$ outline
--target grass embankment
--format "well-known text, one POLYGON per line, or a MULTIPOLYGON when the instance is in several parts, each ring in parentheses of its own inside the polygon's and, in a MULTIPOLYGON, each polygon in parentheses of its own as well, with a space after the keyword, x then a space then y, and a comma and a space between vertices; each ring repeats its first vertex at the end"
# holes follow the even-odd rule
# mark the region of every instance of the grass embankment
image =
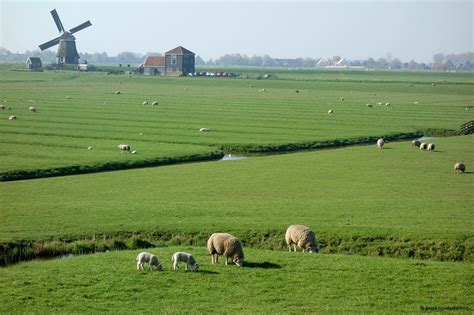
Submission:
POLYGON ((80 313, 117 312, 121 313, 144 312, 203 314, 219 309, 227 313, 269 314, 334 313, 348 312, 373 313, 417 313, 425 307, 449 307, 466 312, 473 311, 472 284, 473 265, 462 263, 445 263, 414 260, 383 259, 370 257, 292 253, 244 248, 246 257, 244 267, 224 266, 222 259, 218 265, 212 265, 205 247, 180 246, 148 249, 158 256, 164 267, 164 272, 135 271, 135 258, 139 251, 122 251, 54 260, 28 262, 0 269, 0 313, 80 313), (200 264, 202 271, 195 273, 185 272, 183 267, 177 272, 172 271, 171 255, 177 251, 191 252, 200 264))
POLYGON ((425 77, 425 73, 376 73, 378 82, 370 82, 371 74, 364 74, 369 81, 359 82, 362 74, 354 73, 310 72, 306 75, 313 78, 338 76, 347 77, 346 81, 299 81, 299 71, 287 72, 287 77, 277 80, 264 80, 213 78, 181 78, 110 76, 94 73, 57 72, 31 73, 0 71, 0 98, 10 110, 0 110, 1 145, 4 149, 0 155, 0 173, 39 170, 38 174, 51 173, 52 166, 59 174, 67 174, 66 170, 103 170, 102 166, 112 162, 114 166, 127 167, 162 158, 177 159, 184 156, 213 152, 217 148, 227 151, 252 152, 292 151, 337 145, 363 143, 380 136, 399 135, 413 136, 430 129, 459 130, 459 125, 474 118, 474 112, 464 108, 472 103, 471 80, 464 74, 439 74, 443 79, 464 84, 411 84, 422 78, 425 83, 438 76, 425 77), (131 157, 118 154, 117 146, 120 142, 129 144, 139 153, 131 157), (200 127, 211 128, 209 133, 198 133, 200 127), (28 112, 28 106, 36 106, 38 113, 28 112), (17 115, 17 121, 8 121, 8 115, 17 115), (159 101, 159 106, 151 106, 153 100, 159 101), (328 109, 333 109, 334 115, 328 115, 328 109), (380 102, 391 106, 376 105, 380 102))
POLYGON ((318 235, 323 252, 349 253, 444 260, 473 261, 473 216, 472 211, 474 184, 469 165, 474 165, 473 136, 432 139, 436 146, 436 152, 423 152, 406 142, 388 143, 383 151, 373 145, 303 153, 262 157, 236 161, 203 163, 28 181, 0 183, 2 202, 0 237, 8 262, 14 261, 21 255, 36 255, 35 246, 48 252, 49 241, 83 241, 75 245, 78 251, 84 246, 85 252, 109 248, 132 248, 129 238, 140 238, 156 245, 171 244, 202 244, 210 233, 218 231, 230 231, 240 237, 247 246, 281 249, 284 232, 289 224, 300 223, 312 227, 318 235), (464 162, 468 168, 467 174, 453 173, 454 162, 464 162), (23 246, 27 247, 23 254, 18 249, 23 246))

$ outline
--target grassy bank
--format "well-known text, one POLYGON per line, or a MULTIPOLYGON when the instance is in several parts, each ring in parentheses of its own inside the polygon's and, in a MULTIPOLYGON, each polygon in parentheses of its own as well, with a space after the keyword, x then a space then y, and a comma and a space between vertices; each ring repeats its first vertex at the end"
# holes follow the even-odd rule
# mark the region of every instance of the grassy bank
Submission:
POLYGON ((246 258, 243 269, 235 266, 212 265, 204 247, 179 246, 147 249, 158 256, 164 267, 164 272, 135 271, 135 258, 139 251, 125 251, 75 257, 64 259, 23 263, 7 268, 0 268, 0 313, 30 313, 145 312, 158 309, 160 313, 182 313, 197 314, 208 313, 215 309, 221 309, 228 313, 283 313, 287 314, 359 312, 364 313, 417 313, 425 307, 458 307, 460 311, 469 312, 474 306, 471 300, 473 264, 386 259, 367 257, 315 254, 311 255, 244 248, 246 258), (199 273, 184 272, 183 268, 177 272, 172 271, 171 255, 176 251, 190 251, 201 265, 199 273))

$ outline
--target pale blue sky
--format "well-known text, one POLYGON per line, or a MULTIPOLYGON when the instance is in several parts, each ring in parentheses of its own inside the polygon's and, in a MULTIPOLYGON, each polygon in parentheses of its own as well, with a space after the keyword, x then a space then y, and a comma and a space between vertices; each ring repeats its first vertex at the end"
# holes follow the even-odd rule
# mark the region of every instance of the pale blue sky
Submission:
POLYGON ((164 52, 179 45, 186 47, 205 59, 215 58, 231 52, 252 55, 268 54, 275 58, 291 58, 300 57, 325 58, 337 55, 351 59, 358 59, 386 57, 388 52, 404 61, 414 60, 430 62, 434 53, 457 53, 473 51, 474 1, 458 0, 434 1, 389 1, 385 0, 363 1, 230 1, 152 1, 116 1, 106 0, 64 1, 0 0, 0 46, 15 52, 37 49, 39 45, 59 35, 49 11, 56 7, 65 29, 69 29, 87 20, 92 22, 92 26, 76 34, 78 52, 106 52, 111 56, 123 51, 143 52, 164 52))

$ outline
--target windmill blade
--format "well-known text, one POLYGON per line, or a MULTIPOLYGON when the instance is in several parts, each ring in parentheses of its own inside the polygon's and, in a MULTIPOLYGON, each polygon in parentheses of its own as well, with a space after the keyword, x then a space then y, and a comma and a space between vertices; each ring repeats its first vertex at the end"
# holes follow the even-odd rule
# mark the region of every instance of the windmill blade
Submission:
POLYGON ((87 21, 69 30, 70 33, 73 34, 79 31, 92 25, 90 21, 87 21))
POLYGON ((57 9, 54 9, 50 12, 53 18, 60 33, 64 32, 64 28, 56 10, 57 9))
POLYGON ((63 36, 60 36, 43 44, 39 45, 39 48, 42 50, 44 50, 56 45, 57 45, 62 37, 63 36))

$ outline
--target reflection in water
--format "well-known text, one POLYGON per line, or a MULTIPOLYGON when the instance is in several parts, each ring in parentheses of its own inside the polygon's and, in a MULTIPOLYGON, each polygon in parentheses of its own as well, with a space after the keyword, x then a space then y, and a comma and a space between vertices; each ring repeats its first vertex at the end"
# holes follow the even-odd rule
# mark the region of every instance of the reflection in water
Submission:
POLYGON ((233 154, 227 154, 223 156, 222 161, 237 160, 247 159, 248 157, 249 156, 245 156, 233 154))

